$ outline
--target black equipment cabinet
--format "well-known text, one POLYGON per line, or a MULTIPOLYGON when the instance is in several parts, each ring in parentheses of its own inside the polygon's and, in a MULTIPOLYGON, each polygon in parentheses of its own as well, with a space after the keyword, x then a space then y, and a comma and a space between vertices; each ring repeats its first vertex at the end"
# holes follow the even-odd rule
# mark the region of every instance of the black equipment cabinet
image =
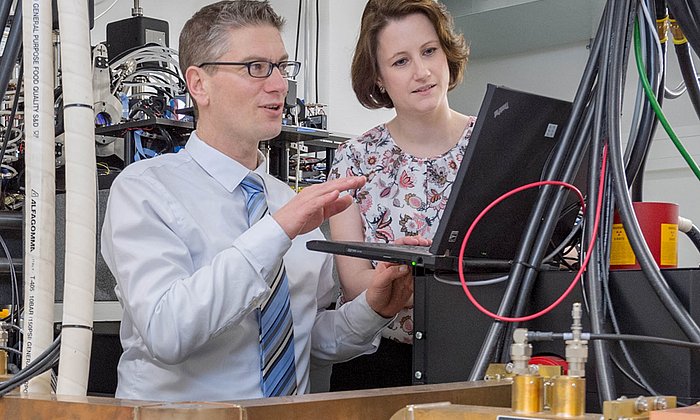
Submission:
MULTIPOLYGON (((417 273, 415 284, 413 373, 415 384, 432 384, 467 380, 475 359, 492 320, 477 310, 467 298, 460 285, 446 284, 436 280, 434 273, 417 273)), ((642 273, 638 271, 617 271, 610 274, 610 292, 622 333, 688 340, 673 320, 642 273)), ((700 398, 700 353, 684 348, 636 342, 629 342, 627 346, 640 371, 656 390, 665 395, 676 395, 681 403, 696 403, 700 398)), ((696 322, 700 323, 700 269, 671 269, 662 271, 670 286, 696 322)), ((571 310, 573 302, 581 302, 584 306, 584 332, 591 332, 580 284, 566 299, 550 313, 521 325, 533 331, 569 332, 571 327, 571 310)), ((570 272, 544 272, 538 277, 527 313, 539 311, 554 302, 569 285, 575 274, 570 272)), ((496 285, 471 288, 471 292, 484 307, 496 313, 506 285, 502 283, 496 285)), ((589 341, 589 356, 587 366, 587 412, 598 408, 595 372, 595 358, 589 341)), ((624 376, 619 369, 614 368, 615 382, 618 394, 630 396, 646 395, 645 391, 624 376)), ((553 354, 565 357, 565 342, 533 342, 533 354, 553 354)), ((617 343, 611 342, 611 354, 626 370, 630 371, 617 343)), ((443 280, 460 281, 456 274, 438 276, 443 280)), ((481 275, 470 279, 474 280, 496 277, 481 275)))

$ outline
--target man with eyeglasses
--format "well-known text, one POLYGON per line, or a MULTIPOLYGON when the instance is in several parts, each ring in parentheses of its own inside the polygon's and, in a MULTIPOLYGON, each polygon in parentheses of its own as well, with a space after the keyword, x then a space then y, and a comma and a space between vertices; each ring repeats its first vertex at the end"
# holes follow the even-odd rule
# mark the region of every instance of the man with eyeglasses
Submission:
POLYGON ((124 351, 119 362, 117 398, 165 401, 218 401, 308 393, 310 358, 331 363, 374 351, 378 333, 412 296, 412 280, 407 267, 381 264, 371 287, 362 295, 336 311, 324 310, 334 300, 331 256, 305 250, 306 240, 323 238, 318 228, 323 220, 347 208, 351 196, 340 193, 364 185, 364 177, 350 177, 309 187, 297 195, 284 183, 265 173, 265 159, 258 149, 259 143, 279 135, 288 78, 297 75, 300 63, 289 60, 280 34, 283 22, 266 1, 224 1, 204 7, 185 24, 180 37, 180 64, 197 111, 197 128, 182 151, 132 163, 118 176, 112 187, 102 232, 102 253, 117 282, 115 290, 123 308, 120 336, 124 351))

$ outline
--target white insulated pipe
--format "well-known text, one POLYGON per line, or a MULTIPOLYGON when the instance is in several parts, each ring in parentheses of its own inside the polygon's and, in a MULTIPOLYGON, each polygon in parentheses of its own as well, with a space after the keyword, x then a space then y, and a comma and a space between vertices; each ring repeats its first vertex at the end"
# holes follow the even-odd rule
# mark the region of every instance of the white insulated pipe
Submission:
MULTIPOLYGON (((37 356, 47 349, 53 341, 55 270, 55 159, 53 95, 54 82, 53 73, 52 22, 51 2, 44 0, 22 0, 23 32, 23 55, 25 87, 25 209, 24 297, 24 317, 23 366, 27 366, 37 356)), ((46 372, 21 386, 21 392, 51 394, 50 372, 46 372)))
POLYGON ((303 44, 304 58, 304 81, 304 103, 308 105, 314 102, 312 94, 313 84, 313 65, 314 51, 312 37, 312 25, 313 21, 312 16, 312 8, 310 0, 303 0, 303 27, 304 40, 303 44))
POLYGON ((62 337, 60 353, 57 394, 81 396, 86 396, 89 371, 92 339, 96 246, 96 161, 90 39, 89 20, 86 0, 58 0, 61 57, 65 131, 66 217, 65 269, 62 326, 62 337))

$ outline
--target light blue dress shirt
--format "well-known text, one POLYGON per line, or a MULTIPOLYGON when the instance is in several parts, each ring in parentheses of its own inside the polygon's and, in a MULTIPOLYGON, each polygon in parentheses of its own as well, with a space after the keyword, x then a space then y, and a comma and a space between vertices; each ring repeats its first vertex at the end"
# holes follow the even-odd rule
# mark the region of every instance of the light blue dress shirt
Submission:
MULTIPOLYGON (((123 309, 120 336, 124 351, 118 365, 117 398, 164 401, 210 401, 261 398, 258 326, 255 310, 270 291, 265 279, 275 262, 283 257, 289 278, 293 319, 298 388, 300 393, 309 391, 309 370, 311 357, 326 362, 342 361, 376 350, 378 332, 391 321, 380 316, 368 306, 364 294, 335 311, 323 310, 333 301, 332 256, 306 250, 307 240, 324 238, 318 229, 291 240, 269 214, 249 229, 243 191, 239 184, 249 171, 245 167, 206 144, 193 133, 184 149, 176 154, 168 154, 130 164, 116 179, 111 189, 101 239, 102 255, 117 281, 116 292, 123 309)), ((255 170, 264 180, 268 203, 272 214, 295 195, 286 184, 265 173, 264 159, 260 154, 261 165, 255 170)))

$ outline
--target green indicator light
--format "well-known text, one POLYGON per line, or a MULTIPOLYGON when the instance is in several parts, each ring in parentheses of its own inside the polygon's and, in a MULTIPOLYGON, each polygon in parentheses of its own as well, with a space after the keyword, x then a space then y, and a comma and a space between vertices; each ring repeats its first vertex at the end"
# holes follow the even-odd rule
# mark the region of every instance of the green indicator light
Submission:
POLYGON ((411 261, 413 262, 411 263, 414 267, 415 266, 417 265, 415 261, 411 261))

